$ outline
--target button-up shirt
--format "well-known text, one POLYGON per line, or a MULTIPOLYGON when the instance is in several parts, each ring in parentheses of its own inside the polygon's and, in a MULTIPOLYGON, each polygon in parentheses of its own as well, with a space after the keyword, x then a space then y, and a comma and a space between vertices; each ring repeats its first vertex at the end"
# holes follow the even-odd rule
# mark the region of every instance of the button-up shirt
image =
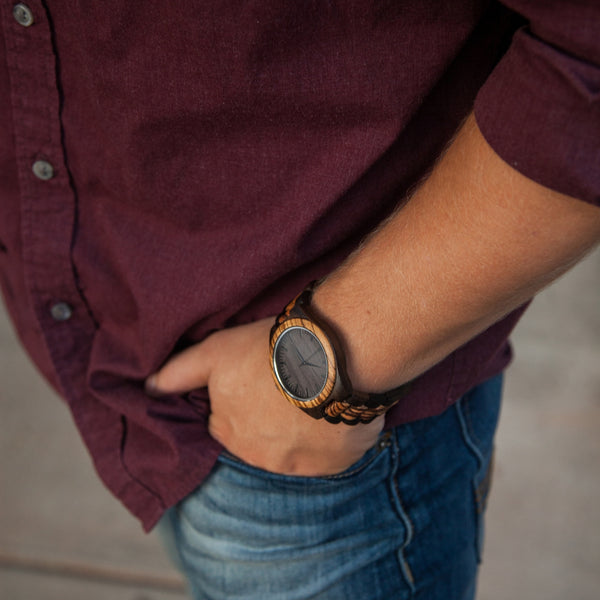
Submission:
MULTIPOLYGON (((149 529, 169 506, 201 484, 222 448, 206 432, 210 402, 205 390, 158 399, 146 396, 141 382, 171 355, 218 329, 276 314, 306 283, 333 270, 423 177, 473 106, 483 135, 504 160, 542 184, 586 201, 600 202, 600 6, 596 0, 574 2, 509 0, 503 6, 482 0, 438 1, 283 2, 279 0, 191 2, 128 1, 78 2, 0 0, 0 276, 5 301, 22 341, 37 366, 67 402, 101 479, 149 529)), ((503 369, 511 356, 506 338, 519 317, 519 310, 464 346, 415 381, 409 394, 387 414, 388 427, 439 413, 472 386, 503 369)))

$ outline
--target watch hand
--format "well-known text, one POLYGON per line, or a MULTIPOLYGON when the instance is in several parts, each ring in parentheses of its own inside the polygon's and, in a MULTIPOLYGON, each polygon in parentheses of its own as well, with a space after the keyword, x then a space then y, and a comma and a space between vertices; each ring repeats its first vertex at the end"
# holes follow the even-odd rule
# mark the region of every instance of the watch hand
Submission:
POLYGON ((297 347, 293 346, 294 350, 303 365, 305 363, 305 359, 304 358, 300 352, 297 347))
POLYGON ((316 364, 312 363, 307 360, 306 360, 302 362, 301 366, 305 365, 320 369, 321 367, 321 365, 316 364))

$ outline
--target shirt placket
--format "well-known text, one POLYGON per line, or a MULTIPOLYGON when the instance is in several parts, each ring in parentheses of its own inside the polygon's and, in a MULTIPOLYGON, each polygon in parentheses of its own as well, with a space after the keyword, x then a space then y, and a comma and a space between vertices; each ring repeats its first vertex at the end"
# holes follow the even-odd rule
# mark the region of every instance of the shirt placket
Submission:
POLYGON ((74 390, 85 376, 85 355, 95 329, 94 322, 80 293, 71 259, 71 248, 76 229, 76 198, 71 185, 63 148, 60 118, 60 98, 57 74, 57 62, 49 18, 43 3, 33 0, 27 3, 2 2, 2 13, 5 35, 7 64, 10 78, 16 154, 21 202, 21 234, 26 283, 33 309, 60 382, 68 399, 75 397, 74 390))
POLYGON ((31 307, 53 366, 64 397, 68 402, 75 421, 93 457, 98 472, 105 483, 130 508, 144 506, 144 513, 150 522, 155 522, 164 509, 163 501, 142 483, 134 479, 122 462, 121 450, 125 433, 124 418, 119 412, 101 404, 89 391, 86 378, 97 325, 78 283, 76 269, 72 259, 72 248, 77 232, 77 196, 68 167, 61 126, 60 63, 56 54, 51 19, 44 3, 32 0, 26 4, 0 0, 0 13, 5 34, 6 54, 10 80, 12 112, 21 207, 21 234, 24 275, 31 307))

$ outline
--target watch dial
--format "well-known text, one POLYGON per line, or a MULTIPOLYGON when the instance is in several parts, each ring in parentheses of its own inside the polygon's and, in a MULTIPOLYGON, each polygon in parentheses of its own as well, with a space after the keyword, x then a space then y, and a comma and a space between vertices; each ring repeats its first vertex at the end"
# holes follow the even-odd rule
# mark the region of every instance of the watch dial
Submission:
POLYGON ((277 376, 281 384, 290 395, 299 400, 309 401, 320 394, 326 384, 328 372, 327 356, 319 339, 310 331, 302 327, 291 327, 282 333, 277 341, 274 352, 274 364, 277 376))

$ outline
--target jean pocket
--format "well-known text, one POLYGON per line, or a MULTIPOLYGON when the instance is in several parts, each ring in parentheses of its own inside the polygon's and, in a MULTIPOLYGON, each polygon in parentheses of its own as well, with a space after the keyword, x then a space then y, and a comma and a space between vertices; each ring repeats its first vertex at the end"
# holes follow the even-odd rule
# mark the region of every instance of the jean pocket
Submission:
POLYGON ((475 460, 476 466, 474 475, 472 479, 472 487, 476 524, 476 537, 475 541, 478 561, 482 559, 485 529, 484 524, 484 516, 493 476, 494 436, 496 431, 500 412, 502 385, 502 376, 499 375, 478 386, 463 396, 456 404, 457 414, 460 422, 462 435, 467 448, 475 460))
POLYGON ((226 450, 223 451, 219 457, 218 462, 240 469, 248 474, 253 475, 262 479, 290 484, 296 484, 303 485, 308 484, 313 485, 321 483, 327 483, 350 480, 361 475, 372 466, 382 454, 391 444, 391 432, 383 432, 377 443, 364 454, 359 460, 343 471, 337 474, 318 476, 311 476, 289 475, 272 472, 249 464, 242 459, 226 450))

